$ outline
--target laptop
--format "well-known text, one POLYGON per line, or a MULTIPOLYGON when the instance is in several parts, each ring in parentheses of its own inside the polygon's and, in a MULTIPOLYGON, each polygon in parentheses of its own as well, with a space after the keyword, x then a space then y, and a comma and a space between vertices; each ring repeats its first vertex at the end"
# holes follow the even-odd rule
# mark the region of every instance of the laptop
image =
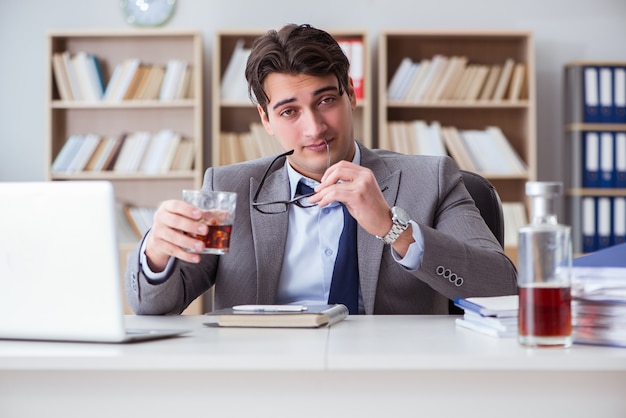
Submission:
POLYGON ((114 190, 109 181, 57 181, 53 182, 0 182, 0 339, 100 342, 116 343, 156 339, 181 335, 189 330, 162 330, 156 329, 126 330, 124 318, 124 300, 120 270, 114 190))

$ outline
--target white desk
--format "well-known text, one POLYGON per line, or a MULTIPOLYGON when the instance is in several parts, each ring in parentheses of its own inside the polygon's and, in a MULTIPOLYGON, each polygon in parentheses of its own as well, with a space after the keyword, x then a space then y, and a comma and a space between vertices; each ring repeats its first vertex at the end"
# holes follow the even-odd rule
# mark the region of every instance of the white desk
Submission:
POLYGON ((136 327, 191 328, 193 333, 179 338, 126 345, 0 341, 0 418, 47 416, 82 417, 181 417, 190 416, 227 417, 386 417, 545 417, 626 417, 626 349, 577 345, 567 350, 550 349, 532 350, 521 348, 514 339, 496 339, 456 327, 452 317, 404 316, 375 316, 351 317, 329 329, 221 329, 202 327, 203 317, 129 317, 129 325, 136 327))

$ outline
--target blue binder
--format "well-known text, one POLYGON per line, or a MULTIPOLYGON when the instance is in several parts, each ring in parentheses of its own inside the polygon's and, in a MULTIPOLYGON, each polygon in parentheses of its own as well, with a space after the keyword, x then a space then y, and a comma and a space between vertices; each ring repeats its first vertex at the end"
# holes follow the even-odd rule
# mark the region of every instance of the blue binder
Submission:
POLYGON ((615 162, 614 139, 613 132, 600 132, 600 179, 599 186, 602 188, 612 188, 615 184, 614 178, 615 172, 615 162))
POLYGON ((614 132, 615 162, 615 176, 614 174, 616 188, 626 188, 626 132, 614 132))
POLYGON ((613 79, 613 71, 612 67, 604 66, 598 68, 599 74, 599 96, 600 112, 599 121, 603 123, 614 123, 615 121, 613 97, 614 96, 613 79))
POLYGON ((612 246, 612 201, 610 197, 599 197, 597 200, 597 221, 596 225, 597 231, 597 248, 598 250, 612 246))
POLYGON ((597 222, 596 211, 596 197, 584 197, 582 200, 582 218, 581 222, 582 228, 582 251, 585 253, 596 251, 597 247, 597 241, 596 226, 597 222))
POLYGON ((626 197, 618 196, 613 198, 613 220, 612 218, 613 226, 613 245, 621 244, 626 242, 626 197))
POLYGON ((600 121, 599 110, 599 81, 598 68, 594 66, 585 66, 583 69, 583 88, 584 110, 583 115, 585 123, 597 123, 600 121))
POLYGON ((614 115, 614 123, 626 123, 626 66, 615 66, 613 69, 613 93, 614 115))
POLYGON ((596 188, 600 186, 600 134, 597 132, 585 132, 583 138, 583 182, 583 187, 590 188, 596 188))

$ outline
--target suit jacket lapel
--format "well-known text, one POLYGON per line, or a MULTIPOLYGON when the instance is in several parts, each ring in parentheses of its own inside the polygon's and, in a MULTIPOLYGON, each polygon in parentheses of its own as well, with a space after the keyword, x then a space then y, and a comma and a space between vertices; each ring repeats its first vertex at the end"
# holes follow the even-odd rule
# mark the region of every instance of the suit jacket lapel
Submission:
MULTIPOLYGON (((257 304, 274 304, 278 287, 287 237, 287 232, 289 219, 288 212, 277 214, 262 214, 250 205, 250 215, 257 270, 257 293, 258 297, 257 304)), ((270 174, 266 180, 258 201, 266 201, 289 200, 289 184, 287 172, 282 165, 276 164, 279 168, 270 174)), ((250 203, 258 187, 258 179, 250 178, 250 203)))
MULTIPOLYGON (((384 247, 383 242, 359 227, 357 233, 359 268, 361 293, 363 300, 364 306, 366 314, 372 314, 374 310, 375 299, 381 264, 384 247)), ((390 206, 393 206, 396 200, 398 192, 400 180, 400 171, 391 172, 381 159, 377 155, 367 148, 360 147, 361 153, 361 165, 372 170, 382 191, 383 195, 390 206)))

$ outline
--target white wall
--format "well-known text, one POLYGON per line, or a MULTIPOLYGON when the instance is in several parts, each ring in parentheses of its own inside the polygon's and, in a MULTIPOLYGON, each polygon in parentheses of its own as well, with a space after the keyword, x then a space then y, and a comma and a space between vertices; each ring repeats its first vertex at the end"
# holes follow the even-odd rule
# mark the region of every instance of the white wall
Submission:
MULTIPOLYGON (((562 68, 565 63, 575 60, 626 60, 626 0, 620 0, 446 0, 430 1, 408 0, 316 0, 312 2, 299 2, 243 0, 179 0, 176 13, 168 27, 201 29, 204 35, 205 139, 209 150, 210 116, 211 54, 215 30, 230 28, 247 28, 262 29, 277 28, 286 23, 309 23, 325 29, 348 27, 369 30, 374 64, 378 31, 389 28, 502 29, 527 29, 534 32, 535 42, 538 98, 537 115, 539 180, 557 180, 562 178, 561 150, 562 134, 562 68)), ((45 111, 46 31, 50 29, 85 28, 121 28, 126 26, 118 6, 118 0, 44 0, 16 1, 0 0, 0 181, 44 180, 45 128, 45 111)))

